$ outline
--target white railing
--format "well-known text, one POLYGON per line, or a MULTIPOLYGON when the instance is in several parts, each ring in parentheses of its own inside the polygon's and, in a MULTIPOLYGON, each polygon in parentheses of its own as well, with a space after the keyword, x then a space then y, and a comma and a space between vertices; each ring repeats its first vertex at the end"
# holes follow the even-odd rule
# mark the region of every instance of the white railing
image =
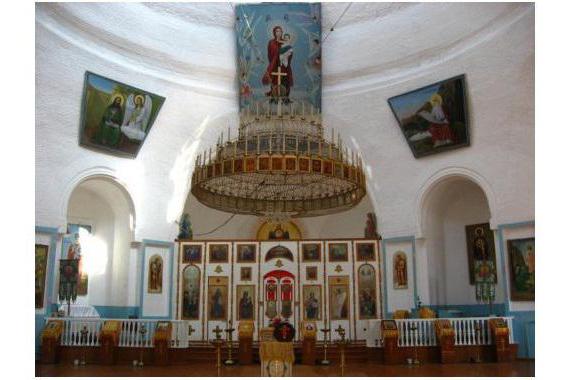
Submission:
POLYGON ((153 338, 157 321, 158 320, 146 320, 122 319, 121 322, 121 331, 118 347, 153 347, 153 338), (144 336, 141 332, 144 326, 145 330, 144 336))
POLYGON ((63 320, 64 324, 63 332, 61 338, 61 344, 65 346, 99 346, 99 333, 102 327, 104 321, 100 319, 95 319, 91 318, 78 320, 75 318, 58 318, 58 320, 63 320), (85 326, 87 330, 87 334, 84 336, 82 342, 82 335, 81 331, 85 326))
POLYGON ((435 325, 434 323, 435 319, 397 319, 396 323, 398 330, 398 345, 402 347, 415 346, 436 346, 437 344, 435 332, 435 325))
POLYGON ((51 320, 60 320, 64 322, 64 326, 61 341, 61 346, 100 346, 99 336, 104 322, 110 320, 121 322, 121 332, 119 338, 119 347, 153 347, 152 339, 158 320, 109 319, 79 318, 47 318, 47 323, 51 320), (86 328, 88 334, 82 335, 81 331, 86 328), (141 333, 143 325, 146 330, 144 335, 141 333))
MULTIPOLYGON (((165 320, 137 319, 60 318, 46 318, 46 323, 52 320, 60 320, 64 322, 64 327, 61 339, 61 346, 100 346, 100 333, 105 321, 111 320, 121 322, 121 332, 119 338, 119 347, 153 347, 153 338, 157 323, 165 320), (86 327, 87 333, 82 336, 81 331, 86 327), (140 333, 144 325, 146 331, 144 335, 140 333)), ((435 319, 397 319, 396 323, 399 335, 398 346, 403 347, 426 346, 437 346, 437 341, 435 331, 435 319)), ((455 331, 455 345, 461 346, 476 345, 492 345, 492 338, 489 323, 490 317, 476 318, 447 318, 450 322, 455 331)), ((182 320, 172 320, 171 348, 188 348, 190 341, 189 328, 190 322, 182 320)), ((514 317, 500 317, 506 320, 509 330, 509 342, 514 343, 512 321, 514 317)))
MULTIPOLYGON (((455 345, 461 346, 474 345, 488 345, 492 344, 492 339, 489 321, 492 317, 475 317, 471 318, 444 318, 449 320, 455 331, 455 345)), ((426 346, 436 346, 437 342, 435 332, 435 321, 438 319, 397 319, 396 323, 399 335, 398 344, 401 347, 426 346)), ((513 317, 500 317, 506 319, 510 334, 509 339, 510 344, 514 342, 512 331, 512 321, 513 317)))

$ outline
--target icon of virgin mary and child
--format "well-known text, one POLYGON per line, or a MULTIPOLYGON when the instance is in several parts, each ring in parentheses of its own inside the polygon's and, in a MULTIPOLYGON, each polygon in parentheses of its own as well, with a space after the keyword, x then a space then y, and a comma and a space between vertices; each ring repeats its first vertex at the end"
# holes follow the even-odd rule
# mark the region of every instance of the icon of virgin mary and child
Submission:
POLYGON ((270 102, 277 103, 278 99, 282 99, 283 103, 288 104, 290 101, 289 96, 291 87, 293 86, 293 75, 291 65, 293 54, 293 49, 291 35, 283 32, 282 26, 275 26, 272 31, 273 37, 268 43, 268 59, 269 63, 262 79, 264 85, 270 85, 270 91, 265 95, 271 97, 270 102))

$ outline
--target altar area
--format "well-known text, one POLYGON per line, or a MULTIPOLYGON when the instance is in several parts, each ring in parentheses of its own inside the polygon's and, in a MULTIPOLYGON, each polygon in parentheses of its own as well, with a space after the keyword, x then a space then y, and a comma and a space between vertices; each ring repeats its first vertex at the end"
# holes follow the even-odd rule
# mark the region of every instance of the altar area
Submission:
MULTIPOLYGON (((269 325, 274 318, 287 319, 295 328, 298 340, 300 321, 315 321, 318 341, 325 339, 321 331, 325 326, 331 330, 341 326, 347 331, 347 338, 353 340, 373 340, 378 332, 371 327, 370 321, 382 319, 382 283, 379 275, 381 266, 378 241, 370 239, 336 239, 332 240, 264 241, 180 241, 175 283, 176 287, 175 316, 191 326, 192 334, 178 336, 181 341, 207 341, 212 338, 211 331, 218 326, 225 329, 229 321, 252 321, 254 326, 253 339, 258 341, 260 329, 269 325)), ((333 331, 331 339, 339 339, 333 331)), ((237 330, 231 338, 237 340, 237 330)))
POLYGON ((384 315, 382 301, 383 279, 377 274, 382 272, 381 248, 375 239, 335 239, 331 240, 264 241, 246 240, 211 241, 183 240, 178 242, 177 253, 171 265, 175 268, 172 283, 173 295, 170 308, 175 318, 155 318, 145 316, 158 297, 166 297, 169 293, 152 293, 151 260, 145 260, 145 282, 140 319, 86 318, 82 317, 48 318, 42 335, 41 362, 52 363, 82 358, 86 363, 166 365, 189 363, 214 363, 218 346, 220 361, 232 360, 240 364, 261 363, 260 347, 263 341, 274 340, 270 326, 277 320, 288 322, 294 330, 291 337, 293 362, 314 365, 326 359, 338 366, 341 361, 341 347, 345 363, 373 363, 396 364, 427 362, 514 361, 517 345, 513 338, 512 317, 437 318, 430 312, 419 312, 421 318, 410 318, 409 313, 395 313, 400 315, 384 315))

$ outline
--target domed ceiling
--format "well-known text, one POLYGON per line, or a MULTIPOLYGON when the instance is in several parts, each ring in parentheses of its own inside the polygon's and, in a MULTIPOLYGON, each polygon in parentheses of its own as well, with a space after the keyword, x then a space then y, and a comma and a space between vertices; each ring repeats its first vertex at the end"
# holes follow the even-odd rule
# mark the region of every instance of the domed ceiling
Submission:
MULTIPOLYGON (((468 51, 524 16, 529 8, 523 4, 509 3, 481 4, 423 3, 323 3, 323 59, 324 91, 366 90, 373 86, 391 84, 422 72, 468 51), (334 33, 329 30, 336 23, 334 33)), ((55 3, 40 7, 37 17, 39 22, 68 41, 112 60, 178 84, 193 87, 220 96, 236 96, 236 92, 228 91, 228 84, 233 85, 235 74, 234 9, 230 3, 96 3, 87 5, 79 3, 55 3)))
MULTIPOLYGON (((57 201, 74 178, 94 167, 103 167, 125 176, 124 181, 132 184, 140 232, 163 237, 175 233, 174 221, 189 202, 197 202, 189 193, 190 176, 197 153, 215 143, 221 131, 237 125, 238 99, 234 10, 230 3, 36 3, 36 146, 37 186, 43 190, 37 194, 37 214, 45 225, 56 225, 64 218, 57 201), (86 70, 165 96, 166 102, 136 160, 121 159, 86 150, 77 144, 83 83, 86 70)), ((534 162, 533 141, 528 132, 534 128, 534 5, 521 3, 346 3, 322 3, 323 54, 323 124, 339 133, 351 150, 360 152, 364 161, 369 202, 378 216, 383 235, 409 235, 415 232, 418 193, 430 176, 451 166, 470 168, 491 181, 498 162, 517 161, 517 169, 534 162), (467 77, 467 96, 473 138, 471 147, 418 160, 414 158, 387 103, 388 98, 461 74, 467 77)), ((507 182, 495 180, 499 204, 524 204, 506 200, 507 194, 514 193, 507 182)), ((509 175, 518 177, 529 190, 515 192, 533 197, 532 184, 527 172, 510 170, 509 175)), ((519 220, 518 214, 505 219, 519 220)))

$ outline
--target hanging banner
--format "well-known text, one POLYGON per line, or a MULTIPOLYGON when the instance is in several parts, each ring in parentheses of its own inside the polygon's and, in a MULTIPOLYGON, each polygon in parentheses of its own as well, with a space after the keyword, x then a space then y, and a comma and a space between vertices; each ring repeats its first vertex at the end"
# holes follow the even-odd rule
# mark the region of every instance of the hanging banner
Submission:
POLYGON ((299 115, 312 113, 319 114, 321 107, 321 5, 313 3, 263 3, 261 4, 237 4, 236 9, 236 16, 238 67, 238 76, 240 95, 240 110, 241 116, 247 115, 264 114, 277 107, 283 107, 283 114, 294 114, 299 115))

